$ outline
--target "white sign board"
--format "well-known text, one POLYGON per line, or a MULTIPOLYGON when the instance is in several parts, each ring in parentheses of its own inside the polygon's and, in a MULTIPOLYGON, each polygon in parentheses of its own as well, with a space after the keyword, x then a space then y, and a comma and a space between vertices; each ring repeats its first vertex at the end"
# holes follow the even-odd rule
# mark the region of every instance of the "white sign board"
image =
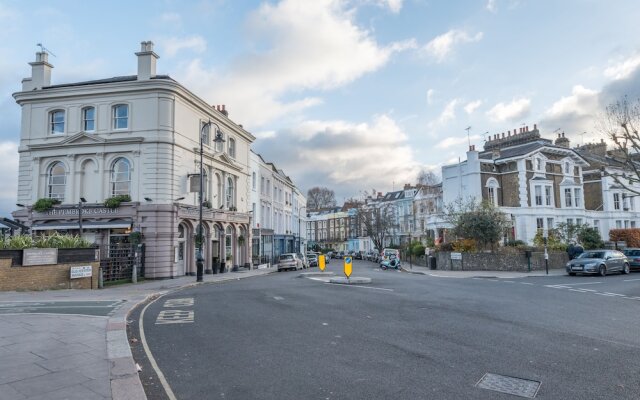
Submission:
POLYGON ((74 279, 87 277, 91 277, 92 275, 92 268, 89 264, 89 266, 85 266, 73 267, 70 268, 70 279, 74 279))
POLYGON ((462 260, 462 253, 458 252, 452 252, 450 257, 452 261, 453 260, 462 260))

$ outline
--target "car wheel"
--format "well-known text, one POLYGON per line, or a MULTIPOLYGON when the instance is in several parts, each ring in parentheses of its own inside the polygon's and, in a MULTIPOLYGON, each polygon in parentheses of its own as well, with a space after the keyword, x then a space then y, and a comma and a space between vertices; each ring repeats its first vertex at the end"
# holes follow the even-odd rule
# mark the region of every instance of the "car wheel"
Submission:
POLYGON ((625 262, 622 272, 622 274, 627 274, 631 271, 630 270, 629 264, 626 264, 625 262))
POLYGON ((601 265, 599 269, 599 275, 603 277, 606 276, 606 267, 603 265, 601 265))

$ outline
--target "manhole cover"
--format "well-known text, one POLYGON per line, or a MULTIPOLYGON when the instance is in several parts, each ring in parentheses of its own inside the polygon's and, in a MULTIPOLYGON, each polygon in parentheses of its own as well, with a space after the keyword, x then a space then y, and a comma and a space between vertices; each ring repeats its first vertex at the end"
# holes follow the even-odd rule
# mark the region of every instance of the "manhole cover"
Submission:
POLYGON ((536 381, 500 375, 488 373, 486 373, 476 385, 477 387, 527 398, 533 398, 535 397, 540 386, 540 382, 536 381))

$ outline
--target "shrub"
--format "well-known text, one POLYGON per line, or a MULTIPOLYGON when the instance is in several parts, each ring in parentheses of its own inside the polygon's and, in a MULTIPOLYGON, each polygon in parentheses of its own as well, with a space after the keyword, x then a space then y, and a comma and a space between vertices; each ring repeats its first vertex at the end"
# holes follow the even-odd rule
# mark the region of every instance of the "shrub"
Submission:
POLYGON ((435 247, 438 249, 436 250, 447 252, 455 251, 454 248, 454 243, 452 242, 447 242, 435 247))
POLYGON ((83 238, 78 235, 73 236, 71 235, 63 235, 56 233, 49 235, 42 235, 37 237, 34 242, 34 247, 43 248, 88 248, 92 246, 90 242, 83 238))
POLYGON ((473 252, 477 250, 476 241, 475 239, 461 239, 454 242, 453 243, 452 248, 453 246, 453 251, 460 252, 473 252))
POLYGON ((583 246, 585 250, 596 249, 604 247, 604 244, 601 238, 599 231, 593 227, 585 226, 580 229, 577 235, 579 241, 583 246))
POLYGON ((513 247, 521 247, 526 246, 526 243, 524 241, 520 240, 509 240, 506 244, 506 246, 513 247))
POLYGON ((132 198, 128 195, 118 195, 106 199, 104 202, 105 207, 115 209, 113 208, 118 208, 122 202, 130 202, 132 198))
POLYGON ((629 228, 627 229, 611 229, 609 232, 609 237, 611 241, 625 241, 628 248, 629 247, 640 247, 640 229, 636 228, 629 228))
POLYGON ((34 241, 32 237, 28 235, 16 235, 18 236, 7 237, 9 238, 0 239, 0 248, 5 249, 13 249, 18 250, 35 247, 34 245, 34 241))
MULTIPOLYGON (((568 245, 562 241, 561 236, 558 230, 554 229, 549 229, 548 232, 547 248, 550 250, 566 251, 568 245)), ((544 247, 544 240, 542 230, 538 230, 535 236, 533 241, 536 246, 541 248, 544 247)))
POLYGON ((60 200, 56 199, 48 198, 41 198, 36 201, 33 205, 32 209, 37 212, 44 212, 50 209, 55 205, 61 204, 60 200))

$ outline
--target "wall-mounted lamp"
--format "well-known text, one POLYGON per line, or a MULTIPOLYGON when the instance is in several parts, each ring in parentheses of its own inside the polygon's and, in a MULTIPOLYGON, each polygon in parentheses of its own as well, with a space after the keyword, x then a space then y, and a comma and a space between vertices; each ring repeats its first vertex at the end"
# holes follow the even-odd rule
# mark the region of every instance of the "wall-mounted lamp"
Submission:
POLYGON ((185 197, 180 197, 176 199, 174 200, 176 201, 180 201, 185 199, 185 197))
POLYGON ((152 199, 148 197, 144 197, 144 200, 148 202, 152 202, 153 201, 152 199))

